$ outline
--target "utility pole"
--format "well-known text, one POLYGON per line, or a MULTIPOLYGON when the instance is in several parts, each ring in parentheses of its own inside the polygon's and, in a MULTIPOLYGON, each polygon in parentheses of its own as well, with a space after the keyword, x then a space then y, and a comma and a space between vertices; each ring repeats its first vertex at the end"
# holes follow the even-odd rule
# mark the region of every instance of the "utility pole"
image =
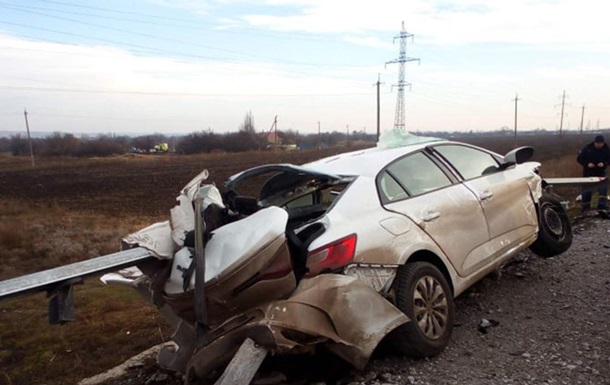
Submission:
POLYGON ((377 131, 376 142, 379 142, 380 132, 380 85, 384 83, 380 83, 380 74, 378 74, 378 81, 373 85, 376 85, 377 95, 377 117, 376 115, 377 121, 377 131))
POLYGON ((583 131, 584 115, 585 107, 584 103, 582 107, 581 118, 580 129, 580 133, 582 136, 583 131))
POLYGON ((349 125, 346 125, 346 129, 347 133, 346 138, 346 147, 349 147, 349 125))
POLYGON ((35 167, 35 162, 34 158, 33 147, 30 133, 28 120, 27 115, 27 111, 24 107, 24 114, 26 127, 29 145, 32 166, 35 167))
POLYGON ((398 90, 395 119, 394 127, 404 130, 405 128, 405 111, 404 90, 406 86, 411 86, 411 83, 405 82, 405 63, 412 61, 420 61, 420 59, 414 58, 408 58, 406 55, 407 40, 409 37, 413 39, 413 34, 408 33, 405 29, 404 20, 402 23, 402 29, 399 35, 394 37, 393 41, 399 38, 400 42, 399 57, 396 59, 385 63, 387 64, 399 63, 399 73, 398 82, 394 85, 392 87, 396 86, 398 90))
POLYGON ((278 115, 275 115, 274 120, 268 134, 267 135, 267 142, 268 140, 268 136, 272 133, 270 132, 274 132, 274 137, 273 144, 274 142, 274 147, 277 146, 277 119, 278 115))
POLYGON ((517 145, 517 109, 518 101, 522 99, 519 99, 518 96, 518 92, 514 100, 515 106, 514 125, 514 146, 516 149, 517 145))
POLYGON ((320 121, 316 122, 318 123, 318 150, 322 149, 321 148, 321 134, 320 121))
POLYGON ((275 115, 274 119, 274 123, 273 123, 275 128, 274 137, 274 145, 277 146, 277 115, 275 115))
POLYGON ((563 133, 563 122, 564 116, 565 100, 566 96, 565 91, 564 89, 562 96, 561 95, 562 100, 561 105, 561 114, 559 130, 559 135, 561 136, 563 133))

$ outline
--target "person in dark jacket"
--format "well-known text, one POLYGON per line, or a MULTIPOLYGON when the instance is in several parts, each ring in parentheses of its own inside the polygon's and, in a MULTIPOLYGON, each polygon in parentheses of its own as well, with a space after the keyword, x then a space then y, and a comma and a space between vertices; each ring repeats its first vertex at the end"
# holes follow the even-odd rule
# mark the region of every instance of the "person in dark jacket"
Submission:
MULTIPOLYGON (((583 177, 606 177, 606 168, 610 163, 610 147, 606 144, 603 135, 597 135, 592 143, 590 143, 583 148, 578 155, 577 162, 583 166, 583 177)), ((603 210, 607 210, 607 201, 608 187, 606 182, 598 190, 598 203, 597 208, 603 210)), ((582 193, 582 211, 585 212, 591 209, 591 201, 593 190, 585 188, 582 193)))

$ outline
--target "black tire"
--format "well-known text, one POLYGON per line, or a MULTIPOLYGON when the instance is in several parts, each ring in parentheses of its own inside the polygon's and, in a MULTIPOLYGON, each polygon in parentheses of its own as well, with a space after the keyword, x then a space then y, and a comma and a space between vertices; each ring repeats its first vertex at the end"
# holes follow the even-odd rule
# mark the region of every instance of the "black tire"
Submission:
POLYGON ((571 225, 567 213, 557 198, 549 194, 543 194, 538 204, 539 231, 537 240, 530 246, 530 250, 539 256, 547 258, 555 256, 564 252, 569 249, 572 243, 573 235, 571 225))
POLYGON ((433 265, 427 262, 413 262, 402 266, 398 269, 395 286, 395 300, 397 308, 407 315, 411 321, 395 329, 391 337, 391 342, 399 353, 416 358, 421 358, 435 356, 439 354, 444 350, 448 343, 452 332, 454 320, 454 306, 452 292, 443 274, 433 265), (432 295, 421 295, 423 291, 432 294, 432 290, 440 290, 433 301, 426 301, 424 297, 431 299, 432 295))

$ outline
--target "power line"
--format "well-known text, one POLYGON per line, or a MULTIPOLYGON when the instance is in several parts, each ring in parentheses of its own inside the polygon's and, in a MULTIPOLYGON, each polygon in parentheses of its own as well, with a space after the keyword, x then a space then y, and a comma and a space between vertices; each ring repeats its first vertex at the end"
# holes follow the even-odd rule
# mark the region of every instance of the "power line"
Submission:
POLYGON ((164 92, 142 91, 136 91, 126 90, 122 91, 116 90, 90 89, 69 88, 49 87, 8 86, 0 85, 0 89, 7 89, 21 91, 61 92, 72 93, 117 94, 139 95, 152 96, 172 96, 195 97, 259 97, 263 98, 284 97, 331 97, 360 96, 371 95, 371 93, 348 93, 326 94, 224 94, 177 92, 164 92))
POLYGON ((62 10, 50 8, 31 6, 24 6, 21 4, 3 3, 2 7, 4 8, 16 10, 34 10, 55 12, 57 13, 74 15, 79 16, 83 16, 102 19, 107 20, 122 21, 126 21, 144 24, 160 26, 164 26, 179 27, 197 29, 205 29, 196 25, 190 26, 186 26, 178 24, 170 24, 162 23, 146 20, 140 20, 133 18, 116 17, 104 15, 100 15, 91 13, 78 12, 66 10, 62 9, 62 10))
POLYGON ((121 42, 109 39, 101 38, 79 34, 39 27, 18 23, 2 20, 0 20, 0 24, 11 25, 36 30, 60 34, 75 37, 88 39, 119 45, 133 47, 141 49, 148 50, 152 53, 156 52, 159 53, 163 53, 172 55, 185 56, 210 60, 231 61, 231 59, 189 54, 182 54, 178 52, 143 46, 129 43, 121 42))
POLYGON ((108 8, 94 6, 90 6, 79 4, 67 2, 58 1, 50 0, 37 0, 41 2, 60 5, 78 8, 87 9, 106 12, 111 13, 128 15, 151 18, 153 19, 175 21, 179 22, 192 23, 199 23, 199 21, 192 20, 181 18, 175 18, 171 17, 154 15, 136 12, 133 12, 108 8))
MULTIPOLYGON (((182 40, 165 37, 119 28, 94 23, 86 22, 61 16, 52 15, 28 10, 17 7, 8 6, 0 4, 0 8, 10 9, 16 11, 50 18, 92 27, 144 37, 162 41, 187 45, 234 54, 272 61, 280 61, 284 63, 306 66, 312 66, 321 67, 326 65, 294 61, 281 60, 270 57, 250 53, 242 51, 234 50, 207 45, 194 42, 189 42, 182 40)), ((352 65, 345 65, 351 67, 352 65)))
MULTIPOLYGON (((60 51, 56 50, 28 48, 9 46, 3 46, 9 49, 32 51, 37 52, 49 52, 61 54, 80 56, 100 56, 104 57, 109 55, 103 54, 94 54, 90 52, 86 53, 60 51)), ((12 35, 38 42, 57 44, 77 47, 80 45, 74 44, 70 44, 57 40, 48 39, 42 40, 34 36, 16 34, 12 35)), ((297 70, 283 67, 281 70, 284 72, 289 73, 308 76, 322 76, 318 73, 308 72, 304 70, 297 70)), ((325 77, 332 77, 332 79, 338 79, 347 80, 353 82, 364 83, 366 80, 337 75, 322 75, 325 77)), ((190 54, 177 53, 170 53, 175 57, 181 57, 212 60, 213 58, 190 54)), ((155 52, 155 49, 147 49, 145 48, 141 50, 130 50, 129 53, 141 54, 146 55, 163 53, 164 51, 155 52)), ((218 60, 238 65, 251 64, 250 62, 245 62, 235 59, 218 59, 218 60)), ((250 66, 248 70, 253 71, 257 70, 257 67, 250 66)), ((258 72, 267 72, 268 68, 263 71, 258 72)), ((4 22, 0 20, 0 25, 4 22)))
MULTIPOLYGON (((238 64, 243 63, 243 61, 238 59, 226 58, 193 54, 188 54, 184 53, 139 45, 130 43, 120 42, 113 40, 85 35, 56 30, 2 20, 0 20, 0 24, 5 24, 41 31, 81 38, 113 44, 136 48, 140 50, 139 53, 146 54, 166 54, 175 57, 183 57, 208 60, 214 60, 224 62, 230 62, 238 64)), ((312 76, 312 72, 301 71, 284 68, 283 71, 302 75, 312 76)), ((350 78, 343 76, 332 76, 336 79, 344 79, 357 82, 365 82, 366 80, 350 78)), ((69 43, 54 41, 50 41, 57 44, 67 44, 69 43)), ((297 63, 284 62, 280 62, 277 64, 295 64, 297 63)), ((311 66, 324 67, 320 65, 308 64, 311 66)), ((39 41, 46 41, 38 38, 33 38, 39 41)), ((331 65, 327 68, 333 68, 331 65)), ((335 68, 343 68, 339 66, 335 68)), ((73 45, 77 44, 69 44, 73 45)))
MULTIPOLYGON (((47 113, 41 112, 37 112, 33 114, 28 112, 28 115, 32 115, 38 117, 62 118, 81 119, 111 120, 143 121, 156 121, 165 120, 169 121, 184 120, 192 120, 192 117, 186 117, 181 115, 177 116, 159 117, 136 117, 114 116, 116 117, 105 115, 83 115, 61 114, 47 113)), ((4 113, 0 113, 0 115, 6 115, 15 116, 15 112, 8 112, 4 113)))
POLYGON ((8 6, 21 9, 31 9, 55 12, 63 14, 68 14, 119 21, 127 21, 151 25, 163 26, 184 29, 190 29, 208 31, 224 34, 233 34, 242 35, 245 33, 251 36, 257 36, 278 38, 282 38, 292 40, 297 39, 302 40, 330 42, 327 37, 319 37, 291 32, 286 38, 281 34, 265 33, 255 29, 239 26, 240 30, 230 29, 226 27, 219 26, 219 28, 206 28, 201 26, 201 22, 197 20, 174 18, 170 18, 154 15, 131 12, 127 12, 122 10, 98 7, 91 7, 75 4, 54 1, 46 3, 58 4, 118 14, 126 14, 132 16, 142 16, 150 18, 179 22, 178 24, 171 24, 163 23, 147 20, 138 20, 137 18, 103 15, 92 13, 76 12, 63 9, 58 9, 30 6, 24 6, 23 4, 5 3, 8 6))
POLYGON ((181 40, 147 34, 145 33, 137 32, 120 28, 111 27, 104 25, 97 24, 59 16, 52 15, 31 11, 9 7, 0 4, 0 8, 5 8, 12 9, 17 11, 46 17, 59 20, 72 22, 73 23, 99 28, 112 31, 125 33, 148 38, 175 43, 197 46, 208 49, 237 54, 259 57, 258 55, 253 55, 239 51, 222 48, 194 43, 181 40))

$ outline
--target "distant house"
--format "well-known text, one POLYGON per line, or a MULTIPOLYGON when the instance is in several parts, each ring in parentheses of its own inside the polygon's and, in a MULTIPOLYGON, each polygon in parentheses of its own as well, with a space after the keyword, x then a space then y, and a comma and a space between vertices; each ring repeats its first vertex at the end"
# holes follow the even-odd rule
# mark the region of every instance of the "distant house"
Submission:
POLYGON ((266 139, 269 145, 282 145, 282 139, 280 135, 275 133, 276 132, 268 132, 266 135, 266 139))

